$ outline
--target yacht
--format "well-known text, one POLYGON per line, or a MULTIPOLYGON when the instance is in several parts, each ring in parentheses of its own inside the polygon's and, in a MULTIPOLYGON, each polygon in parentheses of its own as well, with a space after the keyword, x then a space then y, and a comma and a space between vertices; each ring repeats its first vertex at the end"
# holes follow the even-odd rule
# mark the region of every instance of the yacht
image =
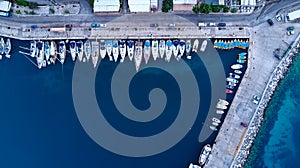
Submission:
POLYGON ((166 45, 166 55, 165 60, 168 62, 170 62, 170 57, 171 59, 172 53, 173 45, 171 40, 167 40, 166 45))
POLYGON ((38 41, 36 45, 37 49, 37 53, 36 58, 38 68, 41 69, 43 65, 44 57, 44 42, 42 41, 38 41))
POLYGON ((31 57, 35 57, 36 55, 37 50, 36 45, 36 41, 31 41, 30 44, 30 55, 31 57))
POLYGON ((147 64, 149 60, 151 52, 150 48, 151 48, 150 40, 146 40, 144 44, 144 55, 145 63, 147 64))
POLYGON ((119 41, 115 40, 113 42, 112 48, 113 46, 112 51, 113 49, 112 53, 113 52, 114 61, 117 62, 119 54, 119 49, 118 42, 119 41))
POLYGON ((125 40, 120 40, 119 42, 120 54, 121 58, 120 62, 124 62, 126 54, 126 44, 125 40))
POLYGON ((217 104, 216 108, 219 109, 223 110, 227 109, 227 106, 226 105, 218 104, 217 104))
POLYGON ((192 52, 197 52, 198 50, 199 43, 198 39, 195 39, 193 46, 192 52))
POLYGON ((242 74, 242 71, 238 70, 234 70, 234 73, 238 74, 242 74))
POLYGON ((57 56, 57 47, 55 41, 51 41, 50 44, 50 62, 54 64, 56 62, 57 56))
POLYGON ((105 44, 106 46, 105 40, 100 40, 100 55, 102 59, 104 59, 106 55, 106 49, 105 44))
POLYGON ((0 43, 0 53, 2 58, 2 54, 4 54, 4 44, 5 46, 4 38, 1 38, 0 43))
POLYGON ((205 164, 210 154, 212 149, 210 145, 208 144, 206 144, 201 151, 198 162, 199 162, 199 165, 202 166, 205 164))
POLYGON ((128 56, 131 62, 133 60, 134 54, 135 49, 134 42, 133 40, 129 40, 128 42, 127 40, 127 46, 128 56))
POLYGON ((239 83, 239 81, 233 78, 227 77, 229 78, 226 78, 227 83, 228 82, 239 83))
POLYGON ((206 48, 207 44, 207 40, 204 40, 202 43, 200 50, 202 52, 204 52, 206 48))
POLYGON ((4 48, 4 52, 6 57, 9 58, 10 58, 11 44, 11 42, 9 38, 7 38, 4 48))
POLYGON ((216 113, 219 114, 224 114, 224 111, 222 110, 216 110, 216 113))
POLYGON ((165 53, 166 47, 165 48, 166 43, 165 45, 165 40, 160 40, 159 43, 159 50, 160 58, 163 58, 165 53))
POLYGON ((193 163, 190 163, 189 168, 202 168, 200 166, 192 164, 193 163))
POLYGON ((92 61, 94 68, 96 68, 99 57, 99 42, 95 41, 92 41, 91 44, 91 53, 92 61))
POLYGON ((106 48, 107 54, 109 58, 110 61, 113 61, 112 52, 112 44, 113 46, 112 40, 106 40, 106 48))
POLYGON ((212 125, 217 126, 215 127, 219 126, 219 123, 215 122, 212 122, 212 125))
POLYGON ((174 56, 178 61, 179 59, 178 58, 179 48, 179 44, 178 40, 173 40, 173 52, 174 56))
POLYGON ((154 61, 155 59, 155 62, 158 57, 159 52, 158 54, 159 51, 158 50, 158 44, 159 46, 158 41, 159 40, 152 40, 152 54, 154 61))
POLYGON ((229 75, 233 77, 235 79, 240 79, 240 75, 235 74, 233 73, 229 73, 229 75))
POLYGON ((136 71, 138 72, 139 69, 141 64, 143 55, 143 51, 141 50, 143 50, 142 45, 143 45, 141 41, 137 41, 135 45, 135 49, 134 60, 135 61, 136 71))
POLYGON ((89 40, 86 40, 84 44, 84 51, 86 58, 86 59, 88 62, 91 56, 91 44, 89 40))
POLYGON ((60 41, 58 46, 59 48, 58 47, 58 51, 60 58, 61 65, 62 64, 64 64, 66 56, 66 46, 64 41, 60 41))
POLYGON ((81 40, 77 42, 76 45, 76 53, 78 57, 78 60, 81 62, 83 59, 83 43, 81 40))
POLYGON ((219 99, 218 102, 218 104, 227 105, 229 105, 229 102, 225 100, 221 99, 219 99))
POLYGON ((220 120, 216 118, 212 118, 213 123, 214 122, 221 123, 221 121, 220 120))
POLYGON ((184 55, 185 49, 185 41, 184 40, 180 40, 179 45, 179 57, 178 55, 179 59, 184 55))
POLYGON ((69 46, 71 56, 73 61, 75 61, 76 57, 76 42, 74 41, 70 41, 69 46))
POLYGON ((211 130, 215 131, 219 130, 214 126, 209 126, 211 130))
POLYGON ((49 59, 50 57, 50 45, 48 41, 47 41, 43 44, 45 44, 45 53, 46 61, 49 65, 50 63, 49 59))
POLYGON ((233 64, 231 67, 231 69, 238 70, 236 69, 240 69, 244 66, 240 64, 233 64))
POLYGON ((187 40, 186 43, 186 50, 185 48, 186 52, 186 57, 190 56, 191 48, 191 40, 187 40))

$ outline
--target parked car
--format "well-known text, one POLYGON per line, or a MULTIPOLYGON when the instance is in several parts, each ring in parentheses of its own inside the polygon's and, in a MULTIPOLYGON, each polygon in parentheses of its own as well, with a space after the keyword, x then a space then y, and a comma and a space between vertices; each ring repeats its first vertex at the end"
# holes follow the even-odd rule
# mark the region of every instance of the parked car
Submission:
POLYGON ((106 28, 106 24, 100 24, 100 27, 105 28, 106 28))
POLYGON ((294 26, 291 26, 287 28, 287 31, 293 31, 294 30, 294 26))
POLYGON ((150 27, 158 27, 158 24, 154 23, 155 24, 150 24, 150 27))
POLYGON ((92 27, 100 27, 100 25, 96 23, 92 23, 91 26, 92 27))
POLYGON ((276 19, 278 22, 282 21, 282 19, 281 15, 276 15, 276 19))
POLYGON ((288 35, 293 35, 295 33, 293 29, 292 31, 287 31, 287 35, 290 36, 288 35))
POLYGON ((271 19, 268 19, 267 21, 271 27, 272 25, 273 27, 274 23, 271 19))
POLYGON ((247 127, 248 125, 246 123, 242 122, 239 124, 244 127, 247 127))
POLYGON ((221 27, 225 27, 226 25, 226 23, 218 23, 218 25, 216 26, 221 27))
POLYGON ((169 26, 170 27, 175 27, 175 24, 174 23, 170 23, 169 26))

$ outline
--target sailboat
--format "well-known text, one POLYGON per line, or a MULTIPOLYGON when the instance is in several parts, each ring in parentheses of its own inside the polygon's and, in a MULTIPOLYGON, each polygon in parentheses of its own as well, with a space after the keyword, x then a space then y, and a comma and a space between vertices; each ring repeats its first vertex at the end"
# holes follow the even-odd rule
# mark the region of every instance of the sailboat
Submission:
POLYGON ((134 41, 130 40, 128 41, 127 42, 127 46, 128 56, 131 62, 133 59, 135 50, 134 41))
POLYGON ((37 45, 37 50, 38 52, 36 56, 37 65, 39 69, 41 69, 43 65, 44 55, 44 42, 42 41, 38 41, 36 47, 37 45))
POLYGON ((118 42, 119 41, 115 40, 113 42, 112 48, 113 46, 112 51, 113 53, 114 61, 117 62, 119 54, 119 49, 118 42))
POLYGON ((124 62, 124 61, 126 54, 126 42, 124 40, 120 40, 119 44, 120 42, 119 46, 121 59, 120 62, 124 62))
POLYGON ((99 57, 99 42, 95 41, 92 41, 91 45, 92 49, 91 47, 91 53, 92 61, 94 68, 96 68, 99 57))
POLYGON ((59 43, 59 47, 58 51, 60 58, 61 65, 62 64, 64 64, 66 56, 66 46, 64 41, 60 41, 59 43))
POLYGON ((165 44, 166 46, 165 41, 166 40, 160 40, 159 45, 159 50, 160 58, 163 58, 166 50, 165 44))
POLYGON ((48 41, 47 41, 43 44, 45 44, 45 53, 46 61, 49 65, 50 63, 49 59, 50 57, 50 45, 48 41))
POLYGON ((191 40, 187 40, 186 43, 186 56, 187 58, 191 58, 190 54, 191 50, 191 40))
POLYGON ((84 52, 87 60, 88 62, 91 56, 91 44, 89 40, 86 40, 84 44, 84 52))
POLYGON ((202 52, 204 52, 206 48, 207 44, 207 40, 204 40, 202 43, 200 50, 202 52))
POLYGON ((110 61, 113 61, 112 52, 112 47, 113 43, 112 45, 112 40, 106 40, 106 48, 107 54, 108 56, 110 61))
POLYGON ((51 41, 50 44, 50 62, 54 64, 55 64, 57 57, 57 47, 55 41, 51 41))
POLYGON ((76 57, 76 42, 74 41, 70 41, 69 46, 70 53, 73 61, 75 61, 76 57))
POLYGON ((9 54, 11 50, 11 43, 9 38, 7 38, 4 48, 4 52, 6 57, 9 58, 10 58, 10 54, 9 54))
POLYGON ((106 55, 106 49, 105 44, 106 46, 105 40, 100 40, 100 55, 102 59, 104 59, 106 55))
POLYGON ((198 39, 195 39, 193 46, 192 52, 197 52, 198 51, 199 41, 198 39))
POLYGON ((81 62, 83 59, 83 43, 81 40, 77 42, 76 45, 76 53, 78 57, 78 60, 81 62))
POLYGON ((177 57, 178 59, 176 60, 179 60, 183 55, 185 51, 185 41, 184 40, 180 40, 179 43, 179 56, 177 57))
POLYGON ((144 44, 144 55, 145 63, 147 64, 149 60, 151 52, 150 47, 151 43, 150 45, 150 40, 146 40, 144 44))
POLYGON ((1 57, 2 59, 2 55, 4 52, 4 44, 5 46, 4 38, 1 38, 0 43, 0 51, 1 57))
POLYGON ((170 62, 170 59, 172 55, 173 45, 171 40, 167 40, 166 45, 166 55, 165 60, 168 62, 170 62))
POLYGON ((36 45, 36 41, 31 41, 30 44, 30 55, 31 57, 35 57, 36 55, 37 50, 36 45))
POLYGON ((155 59, 155 62, 158 57, 158 40, 152 40, 152 54, 154 61, 155 59))
POLYGON ((135 51, 134 58, 136 70, 138 72, 139 69, 142 61, 143 52, 142 49, 143 51, 142 45, 143 45, 141 41, 137 41, 135 45, 135 51))
POLYGON ((179 48, 179 44, 178 40, 174 40, 173 43, 173 52, 174 56, 178 61, 179 59, 178 58, 179 48))

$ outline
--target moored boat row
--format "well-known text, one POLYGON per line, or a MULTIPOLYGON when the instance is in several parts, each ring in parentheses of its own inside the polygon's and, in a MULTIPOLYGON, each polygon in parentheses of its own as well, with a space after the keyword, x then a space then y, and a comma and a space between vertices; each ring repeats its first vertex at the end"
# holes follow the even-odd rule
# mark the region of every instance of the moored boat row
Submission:
POLYGON ((11 44, 11 42, 9 38, 6 39, 6 43, 3 37, 2 39, 1 37, 0 42, 0 60, 2 59, 2 55, 5 55, 6 58, 10 58, 11 44))

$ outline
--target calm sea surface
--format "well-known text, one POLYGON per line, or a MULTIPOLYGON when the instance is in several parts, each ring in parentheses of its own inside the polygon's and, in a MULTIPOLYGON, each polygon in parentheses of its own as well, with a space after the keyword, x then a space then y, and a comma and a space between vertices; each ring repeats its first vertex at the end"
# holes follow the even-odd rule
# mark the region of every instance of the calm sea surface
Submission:
MULTIPOLYGON (((210 103, 210 87, 208 74, 198 56, 188 63, 196 77, 201 95, 200 112, 190 132, 180 142, 170 149, 160 154, 148 157, 139 158, 125 157, 110 152, 101 147, 90 138, 83 129, 76 115, 72 98, 72 76, 74 65, 69 56, 64 66, 58 63, 39 70, 25 57, 18 53, 20 46, 29 47, 29 42, 13 40, 12 59, 3 59, 0 64, 0 167, 8 167, 15 168, 26 167, 31 168, 36 167, 40 168, 67 167, 79 168, 120 167, 132 168, 139 167, 149 168, 158 167, 169 167, 178 168, 187 167, 190 162, 197 163, 200 150, 205 143, 212 143, 216 133, 211 136, 203 143, 198 143, 198 137, 210 103)), ((134 78, 134 89, 130 89, 133 103, 140 109, 149 108, 149 102, 145 98, 139 100, 139 96, 147 95, 150 88, 162 88, 171 102, 166 107, 164 114, 153 122, 143 125, 136 125, 131 123, 115 111, 114 104, 109 99, 101 104, 106 117, 115 128, 123 132, 137 136, 149 136, 162 131, 175 120, 179 106, 177 98, 179 94, 178 87, 172 76, 156 68, 151 68, 140 72, 134 78), (136 127, 135 132, 130 132, 130 127, 136 127)), ((105 74, 96 78, 96 96, 100 97, 106 94, 109 86, 106 82, 111 80, 111 75, 118 64, 104 60, 100 66, 105 67, 105 74)), ((227 51, 219 51, 227 74, 230 70, 229 66, 236 62, 236 55, 243 51, 239 49, 227 51)), ((289 92, 285 97, 293 96, 298 91, 295 84, 294 90, 289 92)), ((286 100, 291 104, 295 111, 297 111, 297 104, 286 100)), ((288 124, 297 125, 287 118, 288 124)), ((291 128, 290 130, 295 136, 294 143, 297 135, 291 128)), ((281 99, 282 105, 288 104, 281 99)), ((279 150, 284 153, 289 150, 279 150)), ((291 151, 295 147, 289 146, 291 151)), ((168 66, 173 66, 171 61, 168 66)), ((266 158, 271 158, 269 154, 266 158)), ((228 99, 233 98, 229 95, 228 99)), ((297 86, 300 85, 298 80, 297 86)), ((284 109, 282 113, 286 113, 284 109)))
POLYGON ((265 113, 265 120, 257 137, 254 142, 254 146, 251 151, 251 154, 248 161, 246 165, 247 168, 284 168, 299 167, 300 161, 298 158, 300 154, 300 134, 298 128, 300 124, 300 115, 299 111, 300 107, 300 61, 298 56, 296 61, 292 65, 290 70, 283 81, 281 82, 270 103, 265 113))

